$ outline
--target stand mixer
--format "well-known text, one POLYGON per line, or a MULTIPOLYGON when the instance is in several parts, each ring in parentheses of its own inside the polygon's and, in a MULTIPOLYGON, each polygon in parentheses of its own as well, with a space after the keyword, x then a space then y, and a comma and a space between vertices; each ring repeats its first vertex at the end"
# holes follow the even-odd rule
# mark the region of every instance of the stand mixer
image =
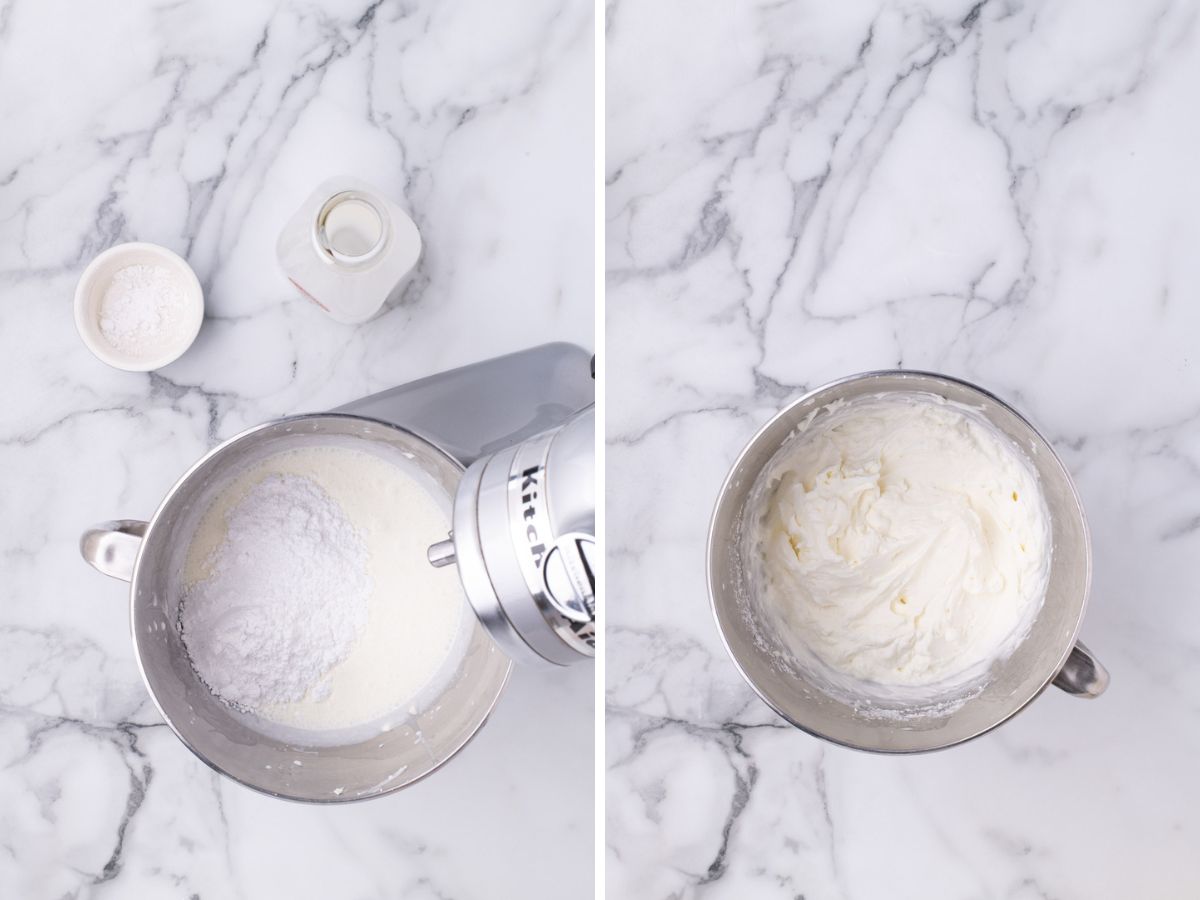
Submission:
POLYGON ((422 379, 357 401, 330 412, 287 417, 250 428, 210 450, 177 481, 149 520, 121 519, 102 523, 84 532, 80 547, 84 559, 100 572, 130 583, 130 617, 135 657, 151 697, 171 730, 202 760, 221 773, 265 794, 306 802, 339 803, 381 796, 419 781, 452 759, 487 721, 516 661, 564 665, 594 656, 594 382, 589 353, 571 344, 549 344, 422 379), (195 511, 207 508, 239 472, 275 453, 299 446, 328 446, 348 443, 402 456, 451 512, 452 536, 431 546, 428 561, 436 567, 457 563, 461 583, 480 624, 470 623, 462 656, 453 675, 432 694, 400 710, 376 733, 327 743, 264 731, 252 716, 223 702, 201 681, 185 650, 180 623, 182 557, 195 535, 195 511))
POLYGON ((463 587, 482 624, 510 657, 521 662, 566 665, 595 656, 594 406, 587 407, 560 426, 474 463, 466 472, 456 494, 451 537, 429 548, 429 560, 436 568, 457 563, 463 587))
POLYGON ((335 410, 389 421, 427 438, 468 467, 455 494, 451 535, 429 548, 428 560, 435 568, 457 564, 464 591, 481 623, 510 659, 532 665, 568 665, 595 657, 595 466, 594 369, 586 351, 573 345, 549 344, 448 372, 371 396, 335 410))

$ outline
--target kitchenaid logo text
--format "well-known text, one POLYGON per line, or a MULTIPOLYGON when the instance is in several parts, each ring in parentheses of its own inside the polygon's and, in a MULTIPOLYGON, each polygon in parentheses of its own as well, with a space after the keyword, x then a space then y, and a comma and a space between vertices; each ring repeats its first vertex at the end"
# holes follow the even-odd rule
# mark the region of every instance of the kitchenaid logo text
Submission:
POLYGON ((521 474, 522 478, 521 487, 522 517, 526 524, 525 534, 535 566, 540 566, 545 555, 546 549, 540 538, 535 521, 538 514, 536 503, 539 496, 539 477, 542 471, 542 466, 534 466, 524 470, 521 474))

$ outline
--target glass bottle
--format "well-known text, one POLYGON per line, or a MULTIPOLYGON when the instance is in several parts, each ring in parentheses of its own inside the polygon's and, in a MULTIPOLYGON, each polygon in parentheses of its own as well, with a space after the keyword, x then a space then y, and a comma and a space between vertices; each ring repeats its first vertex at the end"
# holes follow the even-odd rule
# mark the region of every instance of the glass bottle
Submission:
POLYGON ((277 245, 278 261, 294 286, 339 322, 355 324, 372 319, 387 302, 398 298, 419 258, 423 244, 415 224, 406 213, 371 186, 347 175, 325 180, 303 203, 281 232, 277 245))

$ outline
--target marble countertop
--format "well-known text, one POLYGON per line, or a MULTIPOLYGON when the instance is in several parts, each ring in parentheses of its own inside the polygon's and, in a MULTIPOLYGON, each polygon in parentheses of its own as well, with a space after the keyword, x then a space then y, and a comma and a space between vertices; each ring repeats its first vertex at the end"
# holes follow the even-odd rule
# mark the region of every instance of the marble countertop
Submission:
POLYGON ((707 4, 702 13, 683 0, 613 1, 608 26, 607 194, 608 566, 607 883, 609 898, 959 899, 1200 896, 1200 611, 1195 570, 1200 553, 1200 255, 1200 179, 1197 175, 1200 26, 1195 5, 981 2, 707 4), (1081 636, 1112 672, 1109 692, 1090 703, 1050 690, 1001 729, 960 748, 918 757, 884 758, 832 747, 787 726, 751 694, 724 653, 708 609, 703 567, 707 523, 720 483, 742 445, 775 411, 806 389, 855 371, 896 367, 934 369, 965 377, 1011 400, 1044 430, 1077 480, 1091 523, 1096 575, 1081 636))
POLYGON ((593 12, 589 2, 524 0, 515 8, 482 2, 293 2, 71 4, 0 0, 0 362, 5 387, 0 426, 0 897, 557 898, 591 895, 594 853, 592 680, 586 667, 548 678, 518 672, 487 728, 443 773, 395 796, 342 808, 314 808, 268 799, 214 775, 163 726, 140 681, 130 645, 125 586, 94 573, 78 558, 78 534, 98 520, 149 515, 177 476, 216 440, 281 414, 325 409, 419 376, 551 340, 593 343, 593 12), (275 264, 274 241, 284 221, 317 182, 345 172, 372 182, 411 211, 427 244, 419 272, 401 301, 365 326, 343 327, 292 291, 275 264), (207 318, 197 343, 181 360, 152 375, 111 370, 90 356, 74 330, 71 299, 80 270, 99 250, 133 238, 165 244, 189 259, 207 291, 207 318))

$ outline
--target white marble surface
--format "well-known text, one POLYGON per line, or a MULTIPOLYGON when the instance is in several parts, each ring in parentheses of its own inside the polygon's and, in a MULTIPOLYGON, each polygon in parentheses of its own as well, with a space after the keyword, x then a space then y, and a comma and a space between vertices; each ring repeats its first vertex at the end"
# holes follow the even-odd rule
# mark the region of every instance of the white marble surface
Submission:
POLYGON ((1200 607, 1195 566, 1200 554, 1200 255, 1200 122, 1194 114, 1200 77, 1200 24, 1194 3, 1098 4, 1082 2, 725 3, 615 0, 608 21, 608 506, 609 562, 607 884, 610 898, 874 899, 1200 897, 1200 607), (745 687, 722 650, 706 604, 704 533, 719 484, 741 446, 774 411, 808 387, 860 370, 896 366, 942 370, 975 380, 1014 402, 1047 432, 1076 478, 1092 523, 1096 577, 1082 636, 1113 673, 1109 693, 1090 704, 1051 690, 1001 730, 963 747, 917 758, 880 758, 831 747, 783 725, 745 687))
POLYGON ((519 674, 479 739, 438 776, 391 798, 330 810, 266 799, 212 774, 159 722, 131 657, 125 587, 88 569, 76 551, 79 531, 98 520, 149 515, 175 478, 216 439, 281 414, 323 409, 419 376, 552 339, 593 344, 593 11, 577 0, 389 2, 81 3, 0 0, 0 410, 0 897, 553 898, 591 896, 593 824, 591 673, 584 668, 549 680, 519 674), (419 276, 399 305, 362 327, 341 327, 292 291, 274 262, 274 239, 292 209, 324 177, 343 172, 371 181, 411 210, 427 242, 419 276), (70 297, 83 264, 104 247, 130 238, 163 243, 189 258, 207 290, 207 321, 195 346, 183 359, 154 375, 119 373, 91 358, 74 331, 70 297))

